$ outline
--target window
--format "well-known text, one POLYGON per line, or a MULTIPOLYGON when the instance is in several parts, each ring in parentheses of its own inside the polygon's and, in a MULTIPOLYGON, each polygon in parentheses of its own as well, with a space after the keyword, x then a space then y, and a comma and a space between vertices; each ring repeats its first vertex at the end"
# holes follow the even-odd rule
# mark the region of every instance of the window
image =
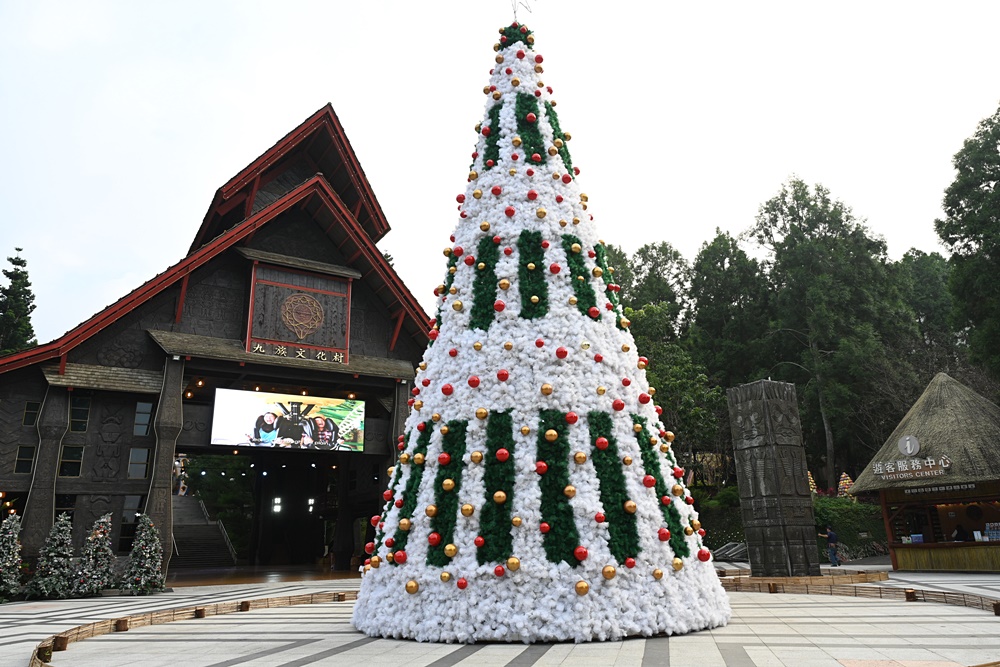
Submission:
POLYGON ((76 495, 60 494, 55 495, 55 515, 57 518, 60 514, 67 513, 72 520, 75 511, 76 495))
POLYGON ((79 477, 81 473, 84 446, 77 446, 63 445, 59 467, 59 477, 79 477))
POLYGON ((143 479, 147 478, 150 449, 137 447, 130 449, 128 472, 128 479, 143 479))
POLYGON ((135 414, 134 428, 133 432, 135 436, 145 436, 149 435, 152 413, 152 408, 153 404, 150 402, 137 402, 135 414))
POLYGON ((118 552, 127 552, 131 550, 133 544, 137 526, 137 517, 141 510, 144 496, 136 495, 125 495, 120 531, 119 535, 118 552))
POLYGON ((14 474, 28 474, 32 473, 34 455, 36 446, 19 446, 17 452, 14 470, 14 474))
POLYGON ((28 401, 25 404, 24 412, 22 421, 22 425, 27 426, 33 426, 36 424, 38 415, 40 410, 40 402, 28 401))
POLYGON ((73 395, 71 399, 70 422, 70 430, 73 432, 85 432, 87 429, 91 404, 91 398, 88 396, 77 396, 73 395))

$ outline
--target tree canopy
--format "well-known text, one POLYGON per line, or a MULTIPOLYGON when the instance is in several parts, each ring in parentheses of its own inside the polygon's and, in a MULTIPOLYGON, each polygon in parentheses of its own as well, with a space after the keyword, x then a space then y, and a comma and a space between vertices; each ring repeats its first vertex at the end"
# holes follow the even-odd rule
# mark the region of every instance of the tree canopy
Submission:
POLYGON ((1 272, 7 281, 7 285, 0 285, 0 356, 5 355, 36 346, 37 344, 30 317, 35 308, 34 297, 26 268, 26 261, 20 255, 22 248, 15 248, 15 256, 6 258, 12 267, 1 272))

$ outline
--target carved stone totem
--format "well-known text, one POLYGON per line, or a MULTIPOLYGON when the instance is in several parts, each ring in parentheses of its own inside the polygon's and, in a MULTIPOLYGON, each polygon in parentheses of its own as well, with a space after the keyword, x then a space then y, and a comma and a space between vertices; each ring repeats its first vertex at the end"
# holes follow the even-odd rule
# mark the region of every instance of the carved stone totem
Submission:
POLYGON ((727 390, 727 394, 744 528, 753 576, 803 576, 820 574, 815 524, 794 384, 761 380, 727 390))

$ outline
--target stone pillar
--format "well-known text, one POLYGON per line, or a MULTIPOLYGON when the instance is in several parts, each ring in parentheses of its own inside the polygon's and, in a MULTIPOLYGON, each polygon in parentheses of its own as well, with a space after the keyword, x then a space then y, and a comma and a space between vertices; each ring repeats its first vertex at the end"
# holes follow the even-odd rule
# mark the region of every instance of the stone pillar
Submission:
POLYGON ((803 576, 820 574, 815 525, 794 384, 762 380, 729 389, 727 394, 744 528, 753 576, 803 576))
POLYGON ((172 473, 176 442, 183 425, 184 360, 168 356, 165 361, 162 387, 153 424, 156 441, 153 457, 152 472, 145 511, 159 531, 163 552, 162 572, 166 573, 172 553, 172 473))
POLYGON ((29 494, 25 504, 22 534, 21 538, 24 556, 37 556, 47 537, 54 520, 55 487, 58 471, 62 441, 69 429, 69 411, 70 393, 66 388, 50 386, 47 390, 37 422, 39 441, 29 494))
POLYGON ((409 383, 405 380, 395 384, 393 408, 390 433, 391 461, 395 462, 398 458, 397 439, 399 435, 403 434, 405 427, 405 422, 409 415, 409 407, 407 402, 410 395, 409 390, 409 383))

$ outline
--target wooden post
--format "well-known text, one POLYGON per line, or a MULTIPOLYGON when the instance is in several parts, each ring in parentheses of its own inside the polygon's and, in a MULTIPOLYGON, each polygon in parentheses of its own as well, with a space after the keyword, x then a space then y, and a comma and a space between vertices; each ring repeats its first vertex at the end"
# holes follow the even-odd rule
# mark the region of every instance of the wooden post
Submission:
POLYGON ((243 612, 247 612, 250 611, 250 602, 248 601, 241 601, 239 605, 239 611, 243 612))
POLYGON ((129 618, 121 618, 115 620, 114 628, 116 632, 123 632, 129 630, 129 618))
POLYGON ((1000 616, 1000 602, 994 602, 993 605, 993 609, 994 613, 996 616, 1000 616))
POLYGON ((36 655, 39 660, 45 663, 51 662, 52 658, 52 654, 53 648, 50 644, 45 646, 40 646, 37 648, 36 655))
POLYGON ((194 613, 196 618, 202 619, 206 617, 206 609, 203 607, 196 607, 194 613))
POLYGON ((905 600, 908 602, 912 602, 917 601, 916 591, 913 589, 905 589, 905 600))
POLYGON ((768 591, 770 594, 774 594, 778 592, 777 586, 777 582, 770 582, 766 585, 768 586, 768 591))
POLYGON ((879 491, 880 499, 880 503, 887 537, 887 541, 892 568, 895 572, 898 568, 896 553, 892 545, 894 542, 894 536, 892 530, 892 526, 890 520, 885 488, 879 491))
POLYGON ((64 635, 55 635, 53 639, 53 643, 52 647, 53 651, 63 651, 67 650, 69 640, 68 636, 64 635))

